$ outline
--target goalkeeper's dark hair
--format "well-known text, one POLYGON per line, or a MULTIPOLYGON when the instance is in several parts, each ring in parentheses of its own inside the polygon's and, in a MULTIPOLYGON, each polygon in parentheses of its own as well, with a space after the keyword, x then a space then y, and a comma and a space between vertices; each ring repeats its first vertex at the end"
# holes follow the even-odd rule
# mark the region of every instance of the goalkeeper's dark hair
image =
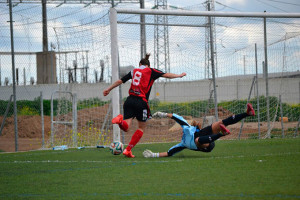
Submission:
POLYGON ((140 62, 141 65, 148 65, 150 68, 150 60, 149 62, 150 53, 149 53, 147 54, 146 54, 145 58, 141 59, 140 62))

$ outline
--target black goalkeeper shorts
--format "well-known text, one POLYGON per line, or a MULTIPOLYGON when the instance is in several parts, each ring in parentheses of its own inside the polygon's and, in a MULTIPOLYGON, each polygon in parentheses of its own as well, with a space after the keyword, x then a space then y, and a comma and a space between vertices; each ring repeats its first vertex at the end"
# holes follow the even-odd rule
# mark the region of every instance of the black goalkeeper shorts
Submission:
POLYGON ((124 119, 135 118, 139 121, 146 122, 150 115, 150 111, 148 105, 142 98, 134 96, 128 96, 123 106, 124 112, 124 119))
POLYGON ((199 136, 204 136, 213 134, 212 127, 211 125, 207 126, 205 128, 201 129, 200 130, 199 132, 195 132, 194 134, 194 138, 201 137, 199 136))
MULTIPOLYGON (((212 127, 210 124, 209 126, 207 126, 199 131, 194 133, 194 138, 200 137, 202 136, 211 135, 213 134, 212 127)), ((213 143, 212 141, 207 148, 198 148, 198 151, 206 152, 210 152, 214 149, 215 145, 214 141, 213 143)))

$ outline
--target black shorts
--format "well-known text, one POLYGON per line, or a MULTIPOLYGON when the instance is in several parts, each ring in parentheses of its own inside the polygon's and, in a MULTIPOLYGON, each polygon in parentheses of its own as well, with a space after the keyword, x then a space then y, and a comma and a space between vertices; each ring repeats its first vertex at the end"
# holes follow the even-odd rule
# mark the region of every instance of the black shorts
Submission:
POLYGON ((210 135, 213 134, 212 128, 211 124, 210 126, 207 126, 199 131, 200 132, 195 132, 194 134, 194 138, 196 138, 200 136, 210 135))
POLYGON ((144 122, 149 118, 150 114, 149 106, 148 105, 142 98, 134 96, 128 96, 123 106, 124 112, 124 119, 135 118, 139 121, 140 121, 144 122))
MULTIPOLYGON (((194 134, 194 138, 201 137, 201 136, 212 135, 213 133, 211 124, 210 126, 208 126, 202 129, 198 132, 195 132, 194 134)), ((211 142, 207 148, 198 148, 197 151, 207 152, 211 152, 214 148, 215 147, 215 143, 213 142, 211 142)))

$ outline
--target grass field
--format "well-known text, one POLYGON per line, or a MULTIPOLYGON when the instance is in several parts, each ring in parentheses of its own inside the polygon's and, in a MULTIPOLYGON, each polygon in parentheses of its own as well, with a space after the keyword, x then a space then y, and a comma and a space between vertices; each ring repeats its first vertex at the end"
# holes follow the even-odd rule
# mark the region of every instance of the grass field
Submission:
POLYGON ((131 159, 121 156, 114 156, 106 149, 87 148, 79 150, 73 149, 62 151, 36 151, 17 153, 0 153, 0 199, 127 199, 149 199, 153 200, 160 199, 166 200, 171 199, 270 199, 300 199, 300 138, 292 139, 247 140, 237 141, 217 141, 214 151, 210 153, 195 152, 187 150, 168 158, 152 158, 147 159, 142 157, 142 151, 147 148, 155 152, 168 150, 172 144, 141 144, 136 146, 133 151, 137 158, 131 159))

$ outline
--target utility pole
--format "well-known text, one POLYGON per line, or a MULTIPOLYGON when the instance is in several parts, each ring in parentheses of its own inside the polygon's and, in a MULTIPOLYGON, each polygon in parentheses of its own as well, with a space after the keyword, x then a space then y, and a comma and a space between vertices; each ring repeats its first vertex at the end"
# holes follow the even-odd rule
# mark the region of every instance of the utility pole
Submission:
MULTIPOLYGON (((214 62, 215 66, 215 74, 217 78, 218 76, 217 60, 216 47, 216 39, 215 20, 212 16, 209 23, 209 18, 207 17, 207 24, 205 31, 205 66, 204 77, 205 79, 209 79, 212 78, 211 63, 212 62, 214 62), (213 56, 215 60, 213 61, 211 59, 212 55, 210 54, 212 53, 216 54, 214 55, 213 56), (210 32, 212 29, 212 37, 210 33, 210 32), (211 39, 212 41, 212 42, 210 41, 211 39), (212 47, 212 52, 211 50, 212 47)), ((214 0, 208 0, 204 3, 206 3, 206 10, 209 11, 215 11, 215 5, 214 0)))
MULTIPOLYGON (((141 41, 140 47, 141 45, 141 59, 145 57, 146 53, 146 38, 145 21, 145 16, 146 15, 142 14, 140 16, 140 20, 141 24, 140 27, 140 31, 141 37, 140 35, 141 40, 140 43, 141 41)), ((140 8, 143 9, 145 8, 144 0, 140 0, 140 8)))
MULTIPOLYGON (((168 26, 165 24, 168 24, 168 17, 165 15, 155 15, 154 19, 154 23, 156 24, 160 24, 162 25, 155 25, 154 36, 154 67, 160 69, 164 70, 166 72, 170 72, 170 68, 169 49, 169 41, 168 26)), ((167 9, 167 0, 155 0, 155 8, 158 9, 167 9)))
MULTIPOLYGON (((215 54, 214 49, 212 47, 214 46, 213 33, 213 25, 212 20, 210 15, 208 18, 208 22, 210 29, 210 42, 211 58, 210 56, 211 61, 212 77, 213 84, 214 90, 214 96, 215 112, 215 116, 217 122, 218 120, 218 109, 217 92, 216 87, 215 70, 215 57, 214 59, 215 54)), ((208 2, 208 8, 210 11, 210 5, 208 2)))
POLYGON ((42 15, 43 19, 42 20, 43 24, 42 22, 43 32, 43 51, 44 53, 48 52, 48 44, 47 23, 47 0, 42 0, 42 15))
POLYGON ((11 44, 11 48, 12 68, 13 86, 13 93, 14 101, 13 105, 14 111, 14 121, 15 139, 15 150, 17 153, 18 149, 18 132, 17 119, 17 115, 16 92, 15 67, 15 59, 14 42, 13 24, 13 23, 12 6, 12 0, 9 0, 9 5, 10 21, 10 26, 11 44))

